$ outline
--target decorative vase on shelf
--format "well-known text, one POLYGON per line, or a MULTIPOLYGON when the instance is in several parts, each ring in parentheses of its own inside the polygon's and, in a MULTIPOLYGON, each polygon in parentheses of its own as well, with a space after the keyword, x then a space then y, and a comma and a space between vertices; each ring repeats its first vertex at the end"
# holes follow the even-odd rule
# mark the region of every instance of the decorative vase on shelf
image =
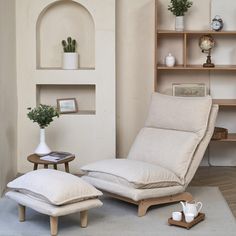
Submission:
POLYGON ((63 63, 62 68, 66 70, 74 70, 78 69, 78 59, 79 57, 77 52, 65 52, 67 53, 63 53, 63 63))
POLYGON ((169 52, 168 56, 165 57, 165 65, 168 67, 173 67, 175 64, 175 57, 170 53, 169 52))
POLYGON ((184 29, 184 16, 176 16, 175 21, 175 30, 178 31, 183 31, 184 29))
POLYGON ((35 155, 36 154, 40 156, 46 155, 50 153, 51 151, 49 147, 47 145, 45 139, 45 129, 41 128, 40 131, 40 142, 35 151, 35 155))

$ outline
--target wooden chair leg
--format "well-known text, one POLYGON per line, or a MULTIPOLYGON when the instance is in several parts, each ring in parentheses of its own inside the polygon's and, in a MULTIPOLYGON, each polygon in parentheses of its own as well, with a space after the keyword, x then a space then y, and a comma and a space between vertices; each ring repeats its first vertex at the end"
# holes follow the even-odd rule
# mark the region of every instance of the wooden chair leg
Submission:
POLYGON ((20 222, 24 222, 25 220, 25 206, 24 206, 20 204, 18 204, 18 212, 19 220, 20 222))
POLYGON ((150 207, 149 204, 144 204, 147 202, 143 201, 140 201, 139 205, 138 206, 138 216, 140 217, 145 216, 148 209, 150 207))
POLYGON ((187 192, 183 192, 185 193, 182 193, 174 195, 164 197, 154 198, 142 200, 139 202, 138 203, 138 216, 141 217, 145 215, 147 211, 150 206, 163 204, 168 203, 170 203, 182 201, 191 201, 193 200, 193 196, 189 193, 187 192))
POLYGON ((52 236, 56 236, 58 232, 58 217, 56 217, 50 216, 50 228, 51 234, 52 236))
POLYGON ((86 209, 85 211, 81 211, 80 214, 80 225, 82 228, 86 228, 88 223, 88 212, 86 209))

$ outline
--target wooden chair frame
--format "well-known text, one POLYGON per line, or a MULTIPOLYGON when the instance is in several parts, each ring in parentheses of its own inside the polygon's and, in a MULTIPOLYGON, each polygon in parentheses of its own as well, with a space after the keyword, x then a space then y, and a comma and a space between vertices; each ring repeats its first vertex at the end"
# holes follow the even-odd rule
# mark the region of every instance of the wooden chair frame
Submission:
POLYGON ((175 195, 171 195, 162 197, 153 198, 145 199, 137 201, 131 200, 133 199, 128 198, 118 195, 101 190, 102 191, 106 194, 114 198, 130 203, 134 204, 138 206, 138 216, 141 217, 146 215, 147 211, 150 206, 159 205, 163 204, 176 202, 183 201, 192 201, 193 199, 193 197, 190 193, 186 192, 180 193, 175 195))

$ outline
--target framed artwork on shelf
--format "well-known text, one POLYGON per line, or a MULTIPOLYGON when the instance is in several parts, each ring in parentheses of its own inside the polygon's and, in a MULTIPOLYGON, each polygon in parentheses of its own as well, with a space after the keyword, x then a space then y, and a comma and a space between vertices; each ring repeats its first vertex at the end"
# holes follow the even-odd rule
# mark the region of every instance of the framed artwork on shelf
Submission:
POLYGON ((206 85, 202 83, 174 83, 173 85, 172 83, 172 88, 173 96, 188 97, 202 97, 207 95, 206 89, 206 85))
POLYGON ((78 107, 77 102, 75 98, 63 98, 61 99, 57 99, 57 106, 59 113, 64 114, 73 113, 77 113, 78 111, 78 107))

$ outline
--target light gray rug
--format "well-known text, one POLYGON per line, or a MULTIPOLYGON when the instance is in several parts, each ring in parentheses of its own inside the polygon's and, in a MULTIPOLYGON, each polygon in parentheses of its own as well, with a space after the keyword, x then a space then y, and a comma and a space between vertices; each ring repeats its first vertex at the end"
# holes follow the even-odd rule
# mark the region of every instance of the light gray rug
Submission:
MULTIPOLYGON (((218 188, 212 187, 193 187, 188 190, 194 195, 196 200, 202 201, 204 206, 202 212, 206 213, 206 219, 189 230, 184 229, 173 226, 168 226, 167 221, 173 211, 177 211, 181 210, 180 204, 167 205, 160 207, 153 207, 148 211, 147 215, 141 218, 137 217, 137 207, 133 205, 106 197, 102 199, 104 205, 100 208, 89 211, 89 226, 85 229, 80 228, 79 223, 79 214, 75 214, 59 218, 59 236, 135 236, 210 236, 236 236, 236 224, 235 219, 230 210, 226 202, 218 188)), ((49 226, 49 217, 38 213, 27 208, 26 221, 22 223, 18 222, 17 204, 11 200, 3 198, 0 201, 0 236, 43 236, 50 235, 49 226)))

